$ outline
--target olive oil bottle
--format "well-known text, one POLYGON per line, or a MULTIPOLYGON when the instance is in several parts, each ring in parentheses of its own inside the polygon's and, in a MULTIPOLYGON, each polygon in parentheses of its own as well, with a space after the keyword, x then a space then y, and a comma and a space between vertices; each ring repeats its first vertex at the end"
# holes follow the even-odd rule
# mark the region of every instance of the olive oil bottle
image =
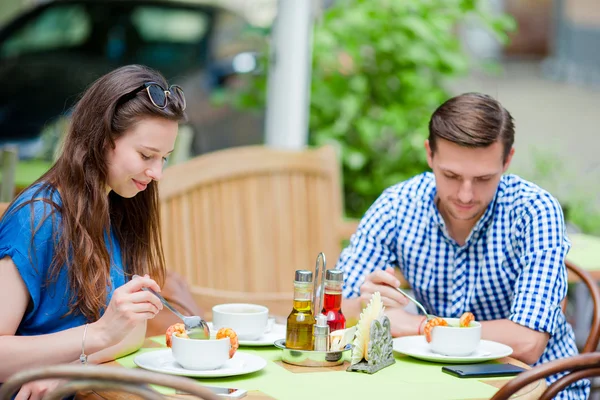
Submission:
POLYGON ((286 340, 286 347, 291 349, 302 350, 313 350, 313 331, 315 320, 312 310, 312 272, 305 270, 298 270, 295 272, 293 308, 287 319, 286 340))

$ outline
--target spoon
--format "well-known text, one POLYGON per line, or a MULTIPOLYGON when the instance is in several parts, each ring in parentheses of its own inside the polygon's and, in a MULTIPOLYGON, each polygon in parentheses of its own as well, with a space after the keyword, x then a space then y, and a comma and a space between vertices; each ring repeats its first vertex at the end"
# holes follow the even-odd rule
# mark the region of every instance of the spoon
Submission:
POLYGON ((428 314, 422 304, 415 299, 400 288, 396 288, 396 289, 410 300, 418 307, 419 307, 428 320, 435 318, 436 318, 436 316, 432 314, 428 314))
MULTIPOLYGON (((166 307, 177 316, 182 319, 186 329, 186 331, 193 331, 188 333, 188 335, 192 336, 192 333, 194 339, 210 339, 210 330, 208 324, 201 317, 197 316, 185 316, 183 315, 168 303, 166 299, 161 295, 152 289, 146 287, 142 287, 142 290, 148 291, 156 296, 162 303, 166 307)), ((133 278, 139 277, 138 275, 134 275, 133 278)))

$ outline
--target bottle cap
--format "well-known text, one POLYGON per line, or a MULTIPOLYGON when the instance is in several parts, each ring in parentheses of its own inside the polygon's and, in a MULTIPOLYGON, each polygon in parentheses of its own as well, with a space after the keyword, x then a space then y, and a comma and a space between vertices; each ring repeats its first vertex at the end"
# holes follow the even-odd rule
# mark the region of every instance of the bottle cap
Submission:
POLYGON ((328 326, 327 323, 327 319, 326 315, 325 315, 321 313, 317 317, 317 325, 320 326, 328 326))
POLYGON ((327 323, 327 319, 326 315, 320 313, 317 317, 315 326, 314 327, 314 334, 315 336, 322 335, 329 335, 329 327, 327 323))
POLYGON ((307 270, 296 270, 295 275, 295 281, 298 282, 312 282, 312 272, 307 270))
POLYGON ((336 269, 330 269, 326 271, 326 280, 328 280, 338 282, 342 282, 343 280, 343 271, 336 269))

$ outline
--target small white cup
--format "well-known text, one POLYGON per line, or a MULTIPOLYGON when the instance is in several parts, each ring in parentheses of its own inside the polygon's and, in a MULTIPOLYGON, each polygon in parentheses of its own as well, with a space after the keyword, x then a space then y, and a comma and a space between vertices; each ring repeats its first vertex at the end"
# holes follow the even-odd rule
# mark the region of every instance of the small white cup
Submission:
POLYGON ((244 340, 256 340, 262 337, 267 329, 268 319, 268 308, 264 306, 254 304, 238 303, 233 303, 229 304, 223 304, 217 305, 212 308, 213 316, 213 327, 215 331, 221 328, 230 328, 235 331, 239 339, 244 340))
POLYGON ((231 345, 230 338, 214 339, 205 340, 182 338, 172 334, 172 354, 175 359, 183 368, 191 370, 213 370, 221 367, 229 360, 229 352, 231 345))
POLYGON ((459 327, 459 318, 444 318, 447 322, 449 326, 437 326, 432 329, 430 347, 433 352, 443 355, 450 356, 467 356, 473 353, 479 345, 481 338, 481 323, 473 321, 468 327, 459 327))

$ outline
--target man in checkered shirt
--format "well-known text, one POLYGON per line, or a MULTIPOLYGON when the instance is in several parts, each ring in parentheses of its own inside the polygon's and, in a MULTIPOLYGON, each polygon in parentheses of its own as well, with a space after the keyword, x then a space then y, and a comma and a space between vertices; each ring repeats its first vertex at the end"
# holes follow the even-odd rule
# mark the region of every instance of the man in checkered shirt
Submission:
MULTIPOLYGON (((573 330, 562 311, 560 302, 567 294, 567 276, 564 260, 570 246, 560 205, 548 192, 514 175, 504 175, 513 157, 514 126, 512 117, 500 103, 487 95, 467 93, 448 100, 434 112, 429 125, 429 137, 425 144, 429 166, 433 170, 388 188, 367 211, 349 245, 342 253, 337 268, 344 270, 344 309, 346 314, 357 316, 375 291, 380 291, 391 323, 393 337, 421 334, 426 318, 404 311, 407 299, 393 288, 400 285, 393 268, 398 268, 411 286, 416 297, 431 314, 447 317, 458 317, 465 312, 472 312, 482 324, 482 338, 506 344, 514 350, 512 356, 531 365, 577 354, 573 330)), ((584 379, 560 393, 560 399, 585 399, 589 392, 589 382, 584 379)), ((555 375, 547 379, 548 385, 560 376, 555 375)))

